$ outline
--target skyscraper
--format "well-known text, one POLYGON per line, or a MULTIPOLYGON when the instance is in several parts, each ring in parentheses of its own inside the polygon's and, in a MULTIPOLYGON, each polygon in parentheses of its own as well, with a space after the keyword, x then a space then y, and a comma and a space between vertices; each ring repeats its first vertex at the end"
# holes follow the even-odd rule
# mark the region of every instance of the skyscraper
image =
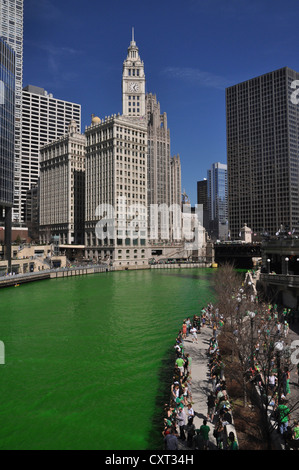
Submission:
POLYGON ((40 148, 40 183, 39 187, 40 199, 40 238, 42 243, 49 244, 53 236, 58 236, 61 245, 76 244, 82 245, 84 243, 85 175, 85 146, 86 138, 78 130, 76 121, 72 120, 69 124, 67 134, 52 142, 40 148))
POLYGON ((162 115, 160 109, 160 104, 157 100, 155 95, 151 94, 146 94, 146 105, 148 128, 148 204, 159 204, 163 203, 170 204, 170 133, 167 124, 167 116, 165 112, 162 115))
MULTIPOLYGON (((167 124, 167 116, 166 112, 161 113, 160 108, 160 104, 157 100, 156 95, 149 93, 146 97, 147 126, 148 134, 148 209, 150 223, 155 223, 150 218, 150 209, 151 205, 156 205, 160 206, 164 204, 169 208, 174 204, 181 205, 181 167, 179 155, 171 157, 170 135, 170 131, 167 124)), ((167 234, 167 240, 172 240, 173 234, 173 220, 168 221, 170 232, 162 230, 163 218, 160 212, 157 219, 158 226, 156 231, 157 237, 153 242, 161 241, 167 234)), ((172 214, 170 214, 170 219, 173 219, 172 214)))
POLYGON ((257 77, 233 86, 226 89, 227 151, 228 178, 229 223, 232 238, 237 238, 240 230, 245 224, 255 232, 260 233, 266 232, 274 236, 282 224, 290 232, 299 231, 299 184, 298 161, 299 124, 299 105, 293 97, 295 81, 299 79, 299 73, 286 67, 257 77))
POLYGON ((40 152, 41 147, 67 134, 69 125, 72 120, 75 120, 80 133, 81 128, 81 105, 54 98, 52 94, 47 93, 44 89, 36 86, 28 85, 22 90, 22 131, 21 154, 21 173, 20 192, 15 196, 19 199, 20 215, 20 221, 25 221, 26 203, 27 191, 37 184, 39 176, 40 152))
POLYGON ((203 215, 202 222, 203 226, 206 230, 208 233, 209 229, 209 216, 208 195, 208 181, 209 180, 206 179, 199 181, 197 183, 197 204, 202 206, 203 215))
POLYGON ((145 82, 144 65, 140 58, 138 48, 133 36, 128 50, 128 54, 123 66, 122 91, 123 115, 113 115, 102 120, 96 116, 92 117, 91 125, 85 129, 86 141, 86 190, 85 235, 86 257, 113 263, 119 267, 125 267, 147 264, 147 232, 146 228, 147 220, 147 126, 145 118, 145 82))
POLYGON ((181 197, 182 193, 181 186, 181 165, 180 158, 179 154, 170 157, 170 205, 174 205, 175 204, 179 206, 180 206, 181 202, 181 197))
POLYGON ((8 45, 4 39, 0 37, 0 221, 4 220, 5 226, 5 257, 8 261, 8 268, 10 271, 11 255, 11 223, 14 189, 14 150, 15 136, 14 132, 15 126, 15 51, 8 45))
POLYGON ((0 0, 0 35, 11 47, 15 52, 15 142, 14 149, 15 153, 14 176, 14 189, 15 197, 13 211, 13 218, 18 221, 20 220, 20 212, 21 212, 19 196, 20 192, 21 178, 20 149, 21 141, 21 123, 22 101, 23 60, 23 0, 0 0))
POLYGON ((213 164, 207 173, 207 180, 209 219, 209 233, 212 239, 226 240, 228 233, 228 218, 227 195, 227 165, 218 162, 213 164))

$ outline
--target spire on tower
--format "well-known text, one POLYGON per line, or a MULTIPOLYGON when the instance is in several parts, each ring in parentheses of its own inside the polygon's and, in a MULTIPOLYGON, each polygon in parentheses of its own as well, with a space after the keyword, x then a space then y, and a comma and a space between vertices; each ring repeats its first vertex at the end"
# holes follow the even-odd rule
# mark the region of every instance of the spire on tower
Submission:
POLYGON ((132 27, 132 35, 131 46, 136 46, 136 43, 134 37, 134 27, 132 27))

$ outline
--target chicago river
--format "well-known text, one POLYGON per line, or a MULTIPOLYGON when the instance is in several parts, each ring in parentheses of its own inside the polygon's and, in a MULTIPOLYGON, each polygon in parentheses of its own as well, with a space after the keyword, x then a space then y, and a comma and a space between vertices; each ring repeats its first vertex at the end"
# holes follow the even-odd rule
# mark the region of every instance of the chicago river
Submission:
POLYGON ((173 366, 174 340, 183 320, 194 315, 213 298, 211 283, 214 271, 210 269, 195 269, 149 270, 101 273, 88 276, 49 280, 1 290, 1 339, 5 346, 5 364, 1 366, 1 382, 2 398, 0 406, 1 419, 0 440, 2 449, 80 449, 127 450, 157 449, 161 447, 161 419, 164 401, 169 398, 169 383, 173 366))

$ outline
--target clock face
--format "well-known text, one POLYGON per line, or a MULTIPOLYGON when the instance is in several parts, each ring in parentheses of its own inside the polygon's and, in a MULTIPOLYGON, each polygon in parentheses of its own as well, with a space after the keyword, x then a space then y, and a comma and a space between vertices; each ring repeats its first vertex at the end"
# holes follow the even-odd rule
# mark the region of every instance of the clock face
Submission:
POLYGON ((137 83, 135 82, 131 82, 129 85, 129 91, 132 92, 137 92, 139 89, 139 87, 137 83))

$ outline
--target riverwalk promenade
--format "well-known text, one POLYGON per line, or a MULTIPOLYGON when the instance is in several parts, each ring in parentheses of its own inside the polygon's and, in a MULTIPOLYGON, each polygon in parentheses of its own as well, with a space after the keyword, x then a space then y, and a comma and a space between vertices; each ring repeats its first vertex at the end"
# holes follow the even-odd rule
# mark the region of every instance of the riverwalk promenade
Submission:
POLYGON ((48 269, 36 272, 31 272, 20 274, 8 275, 0 277, 0 288, 16 286, 32 282, 37 281, 48 279, 53 279, 62 278, 92 274, 96 274, 102 272, 106 272, 114 270, 114 268, 109 267, 106 265, 88 265, 84 266, 77 266, 65 268, 48 269))
MULTIPOLYGON (((192 336, 190 335, 184 340, 185 354, 189 354, 192 359, 191 373, 192 379, 192 384, 191 388, 192 392, 192 398, 194 413, 194 418, 193 422, 195 429, 199 429, 203 423, 203 419, 207 419, 208 406, 207 405, 208 395, 212 389, 209 366, 209 357, 207 353, 210 340, 213 334, 212 329, 213 328, 208 325, 201 328, 201 333, 197 335, 198 343, 192 341, 192 336)), ((216 440, 213 436, 214 424, 209 421, 206 423, 210 427, 209 438, 210 443, 208 448, 212 449, 217 449, 216 440)), ((179 449, 186 450, 190 449, 187 444, 187 441, 181 441, 179 438, 179 449)))
MULTIPOLYGON (((191 334, 184 339, 184 354, 189 354, 192 359, 191 373, 192 379, 191 389, 192 391, 192 399, 194 414, 194 418, 193 422, 195 429, 199 429, 203 424, 203 420, 207 419, 207 424, 210 428, 209 437, 209 450, 217 450, 216 440, 213 434, 215 424, 208 420, 208 396, 212 390, 212 384, 210 375, 208 350, 213 333, 212 327, 209 324, 201 328, 201 333, 197 334, 198 342, 192 342, 192 338, 191 334)), ((297 367, 293 365, 290 369, 291 373, 290 386, 289 406, 291 410, 291 414, 289 424, 293 425, 296 420, 299 420, 299 377, 297 371, 297 367)), ((285 450, 285 441, 275 428, 272 434, 272 440, 273 450, 285 450)), ((289 345, 294 341, 299 341, 299 322, 291 325, 287 341, 289 345)), ((178 446, 179 450, 194 450, 194 446, 189 448, 187 439, 184 441, 178 438, 178 446)), ((234 432, 237 443, 238 441, 238 436, 232 421, 232 425, 227 425, 224 437, 224 447, 225 449, 226 436, 230 431, 234 432)))

